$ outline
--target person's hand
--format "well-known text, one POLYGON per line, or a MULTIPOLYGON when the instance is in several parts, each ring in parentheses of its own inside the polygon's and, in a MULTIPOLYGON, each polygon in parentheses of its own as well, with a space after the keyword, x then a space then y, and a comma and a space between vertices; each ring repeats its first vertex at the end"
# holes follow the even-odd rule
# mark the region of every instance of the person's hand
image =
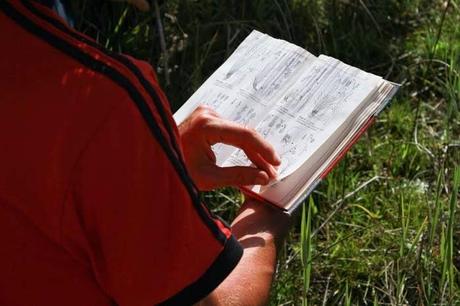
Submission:
POLYGON ((113 1, 124 2, 128 2, 128 3, 133 5, 140 10, 144 12, 149 10, 150 8, 150 6, 147 0, 111 0, 113 1))
POLYGON ((254 130, 221 118, 210 107, 200 106, 179 126, 179 131, 185 160, 187 168, 192 178, 199 189, 206 190, 227 186, 262 185, 268 184, 270 180, 276 178, 276 168, 281 162, 273 147, 254 130), (220 167, 216 165, 216 158, 211 148, 215 143, 225 143, 242 149, 256 167, 237 166, 233 167, 220 167))

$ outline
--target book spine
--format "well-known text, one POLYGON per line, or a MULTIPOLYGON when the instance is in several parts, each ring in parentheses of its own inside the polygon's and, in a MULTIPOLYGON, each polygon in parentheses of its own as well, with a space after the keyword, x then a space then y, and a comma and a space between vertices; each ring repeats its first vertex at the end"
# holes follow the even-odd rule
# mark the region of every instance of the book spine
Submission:
POLYGON ((295 204, 291 206, 291 208, 286 212, 290 215, 292 215, 297 209, 305 200, 314 190, 322 180, 321 178, 317 178, 312 184, 298 199, 295 203, 295 204))

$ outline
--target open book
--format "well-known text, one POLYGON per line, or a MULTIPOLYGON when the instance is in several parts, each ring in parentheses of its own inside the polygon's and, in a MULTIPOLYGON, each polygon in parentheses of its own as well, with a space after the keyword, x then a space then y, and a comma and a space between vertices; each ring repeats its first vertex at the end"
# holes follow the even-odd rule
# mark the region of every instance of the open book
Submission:
MULTIPOLYGON (((305 50, 288 42, 270 37, 254 30, 238 47, 222 66, 216 70, 192 96, 173 116, 178 125, 201 104, 209 105, 222 117, 255 129, 274 146, 282 161, 278 171, 278 180, 266 186, 242 186, 243 191, 262 199, 287 211, 292 211, 304 200, 366 129, 398 90, 398 85, 324 55, 317 57, 305 50)), ((242 150, 223 144, 213 146, 218 165, 223 166, 247 165, 251 164, 242 150)))

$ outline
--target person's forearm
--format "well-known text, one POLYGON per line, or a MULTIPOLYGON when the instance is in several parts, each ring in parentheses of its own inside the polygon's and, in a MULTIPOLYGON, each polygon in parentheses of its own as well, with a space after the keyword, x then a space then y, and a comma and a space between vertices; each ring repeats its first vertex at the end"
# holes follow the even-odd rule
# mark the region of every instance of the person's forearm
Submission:
POLYGON ((285 236, 289 227, 289 219, 287 215, 265 204, 252 201, 248 201, 243 206, 238 216, 232 224, 232 229, 233 233, 243 247, 244 251, 243 257, 237 266, 219 287, 215 290, 204 300, 199 305, 227 305, 231 306, 236 305, 265 305, 268 301, 269 293, 275 269, 277 250, 277 244, 281 243, 285 236))

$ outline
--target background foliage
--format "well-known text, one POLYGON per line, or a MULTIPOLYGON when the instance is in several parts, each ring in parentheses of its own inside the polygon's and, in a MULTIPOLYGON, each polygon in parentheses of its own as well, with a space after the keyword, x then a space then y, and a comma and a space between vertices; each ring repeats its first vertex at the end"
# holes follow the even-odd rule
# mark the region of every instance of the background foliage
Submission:
MULTIPOLYGON (((253 28, 294 43, 317 55, 322 53, 404 85, 396 99, 311 197, 301 219, 293 229, 280 257, 271 300, 272 305, 460 305, 460 227, 458 191, 460 152, 460 10, 458 1, 394 0, 252 0, 204 1, 171 0, 160 3, 160 15, 163 23, 166 52, 162 52, 155 11, 140 13, 125 5, 101 1, 77 0, 72 3, 77 28, 112 50, 123 52, 148 61, 155 67, 173 108, 177 109, 231 53, 253 28)), ((236 190, 227 189, 204 194, 205 201, 228 220, 233 217, 242 197, 236 190)))

